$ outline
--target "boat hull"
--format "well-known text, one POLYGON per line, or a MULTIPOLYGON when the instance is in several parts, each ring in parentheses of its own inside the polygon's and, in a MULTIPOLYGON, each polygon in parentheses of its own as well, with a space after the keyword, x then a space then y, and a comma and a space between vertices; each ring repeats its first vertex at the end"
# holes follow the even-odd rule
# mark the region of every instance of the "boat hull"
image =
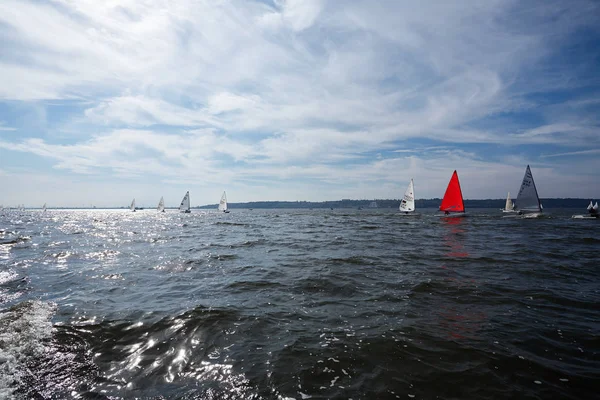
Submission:
POLYGON ((571 219, 585 219, 596 220, 600 220, 600 218, 599 216, 581 215, 572 215, 571 219))
POLYGON ((185 211, 181 211, 181 213, 191 213, 191 211, 189 210, 183 210, 185 211))
POLYGON ((420 216, 420 214, 414 211, 400 211, 396 214, 399 216, 405 217, 414 216, 420 216))
POLYGON ((511 210, 501 209, 502 212, 508 214, 520 214, 521 212, 517 210, 511 210))
POLYGON ((462 218, 467 216, 468 215, 464 212, 453 212, 455 213, 443 214, 442 214, 437 215, 441 218, 462 218))
POLYGON ((540 212, 534 212, 532 213, 526 213, 522 215, 522 218, 527 219, 531 219, 540 218, 544 215, 540 212))

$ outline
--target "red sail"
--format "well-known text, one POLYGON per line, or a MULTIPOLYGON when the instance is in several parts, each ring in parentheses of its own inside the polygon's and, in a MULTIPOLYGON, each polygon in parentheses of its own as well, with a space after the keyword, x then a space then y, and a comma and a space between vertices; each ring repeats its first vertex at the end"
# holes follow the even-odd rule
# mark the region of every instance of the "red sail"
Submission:
POLYGON ((464 212, 464 206, 462 194, 458 177, 456 170, 455 170, 451 178, 441 203, 440 208, 441 211, 456 212, 464 212))

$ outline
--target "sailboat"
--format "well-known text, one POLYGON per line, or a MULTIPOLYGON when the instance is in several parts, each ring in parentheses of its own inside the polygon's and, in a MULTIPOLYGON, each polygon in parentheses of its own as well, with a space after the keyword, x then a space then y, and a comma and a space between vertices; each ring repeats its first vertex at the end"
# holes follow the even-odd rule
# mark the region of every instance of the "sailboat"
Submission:
POLYGON ((190 201, 189 192, 188 190, 182 200, 179 208, 180 212, 185 213, 190 213, 190 201))
POLYGON ((450 180, 440 206, 439 210, 444 212, 444 217, 462 217, 466 216, 463 198, 457 171, 455 170, 450 180))
POLYGON ((134 198, 130 206, 130 210, 133 212, 137 211, 136 210, 135 205, 135 198, 134 198))
POLYGON ((573 215, 572 218, 575 219, 600 219, 600 215, 598 203, 597 201, 594 205, 592 201, 591 200, 590 203, 587 208, 587 210, 589 214, 587 215, 573 215))
POLYGON ((503 213, 515 213, 519 212, 515 209, 514 203, 511 199, 510 194, 510 192, 508 192, 506 202, 504 209, 501 209, 503 213))
POLYGON ((407 215, 413 213, 413 215, 415 210, 414 191, 414 183, 412 177, 401 201, 399 206, 399 210, 403 215, 407 215))
POLYGON ((158 205, 157 210, 159 212, 165 212, 164 199, 162 196, 161 198, 158 205))
POLYGON ((589 213, 595 215, 597 218, 599 215, 599 209, 598 202, 597 202, 593 205, 592 206, 592 201, 590 201, 590 204, 587 209, 589 213))
POLYGON ((536 218, 541 216, 543 207, 539 199, 537 191, 529 165, 527 165, 524 177, 516 200, 516 204, 520 214, 524 214, 524 218, 536 218))
POLYGON ((220 200, 220 202, 218 206, 218 210, 223 212, 225 213, 229 213, 226 195, 226 192, 224 191, 222 196, 220 200))
POLYGON ((45 202, 42 208, 42 211, 45 212, 46 212, 47 209, 46 204, 45 202))

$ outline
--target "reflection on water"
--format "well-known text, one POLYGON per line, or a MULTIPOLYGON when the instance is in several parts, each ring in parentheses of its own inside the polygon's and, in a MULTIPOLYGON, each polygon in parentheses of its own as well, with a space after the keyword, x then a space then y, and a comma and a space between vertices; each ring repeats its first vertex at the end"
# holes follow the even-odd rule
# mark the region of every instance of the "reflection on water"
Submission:
POLYGON ((456 339, 465 339, 472 340, 479 339, 478 332, 483 328, 483 324, 487 321, 487 316, 475 306, 449 306, 443 305, 438 309, 439 327, 448 333, 451 338, 456 339))
POLYGON ((464 246, 465 230, 466 223, 464 218, 442 218, 442 223, 444 230, 443 240, 445 245, 449 250, 445 255, 449 257, 468 257, 469 255, 464 246))

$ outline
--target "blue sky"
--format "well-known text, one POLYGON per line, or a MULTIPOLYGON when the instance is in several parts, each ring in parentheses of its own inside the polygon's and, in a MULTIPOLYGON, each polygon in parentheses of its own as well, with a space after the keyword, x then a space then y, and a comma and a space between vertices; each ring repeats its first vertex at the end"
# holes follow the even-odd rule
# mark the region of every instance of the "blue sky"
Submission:
POLYGON ((526 165, 530 164, 541 197, 600 198, 600 23, 600 4, 595 1, 531 1, 489 0, 456 2, 284 0, 267 1, 61 0, 48 1, 3 0, 0 5, 0 199, 2 205, 99 206, 128 205, 134 196, 138 205, 154 206, 163 195, 168 206, 177 205, 188 189, 194 206, 217 202, 225 189, 231 202, 266 200, 310 200, 401 198, 409 179, 414 177, 416 198, 441 197, 454 168, 458 170, 465 198, 500 198, 517 193, 526 165))

